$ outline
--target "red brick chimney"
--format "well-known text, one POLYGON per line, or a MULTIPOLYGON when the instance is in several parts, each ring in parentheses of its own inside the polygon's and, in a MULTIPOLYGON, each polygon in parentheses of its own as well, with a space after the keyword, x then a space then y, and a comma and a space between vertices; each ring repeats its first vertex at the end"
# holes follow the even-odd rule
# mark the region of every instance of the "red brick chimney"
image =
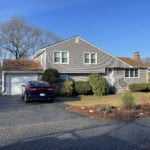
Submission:
POLYGON ((134 60, 136 61, 140 61, 140 53, 139 52, 135 52, 134 55, 134 60))

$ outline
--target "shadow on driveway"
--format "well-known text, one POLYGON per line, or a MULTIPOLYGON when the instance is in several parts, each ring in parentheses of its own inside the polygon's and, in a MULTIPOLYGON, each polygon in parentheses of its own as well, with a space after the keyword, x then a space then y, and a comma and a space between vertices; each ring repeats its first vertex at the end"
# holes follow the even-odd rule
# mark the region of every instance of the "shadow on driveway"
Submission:
POLYGON ((18 142, 14 144, 6 146, 0 148, 2 150, 85 150, 83 149, 88 150, 139 150, 139 148, 130 145, 126 142, 120 139, 115 138, 110 136, 105 135, 101 136, 91 137, 86 138, 82 138, 77 135, 73 133, 74 138, 78 138, 76 139, 64 139, 53 137, 45 137, 37 139, 29 139, 26 141, 18 142))
MULTIPOLYGON (((51 102, 47 101, 40 102, 38 101, 30 102, 26 104, 22 99, 21 96, 17 95, 18 96, 0 96, 0 110, 5 109, 12 109, 24 107, 29 105, 29 106, 33 105, 37 105, 41 104, 39 105, 46 104, 51 104, 51 102)), ((62 103, 66 101, 75 101, 80 100, 80 97, 76 96, 72 97, 57 97, 55 98, 53 103, 62 103)))
MULTIPOLYGON (((111 134, 130 124, 132 122, 128 122, 102 135, 93 136, 91 135, 86 136, 82 135, 83 132, 87 132, 87 130, 91 130, 96 129, 101 126, 92 126, 87 128, 85 127, 81 129, 75 129, 70 131, 62 132, 58 132, 40 136, 30 138, 26 138, 13 144, 8 145, 6 146, 0 147, 1 150, 49 150, 85 150, 134 150, 148 150, 145 146, 141 147, 140 143, 134 144, 130 144, 125 139, 124 141, 122 137, 115 137, 115 135, 111 134)), ((111 126, 109 124, 105 124, 103 127, 111 126)))

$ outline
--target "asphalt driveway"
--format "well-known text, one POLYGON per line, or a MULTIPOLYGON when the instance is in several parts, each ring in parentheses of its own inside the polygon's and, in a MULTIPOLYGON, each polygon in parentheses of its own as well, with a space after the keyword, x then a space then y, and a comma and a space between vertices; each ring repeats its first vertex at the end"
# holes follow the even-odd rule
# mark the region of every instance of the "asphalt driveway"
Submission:
POLYGON ((130 122, 122 123, 118 123, 101 120, 94 120, 84 116, 69 112, 65 110, 65 105, 62 101, 57 101, 53 103, 32 103, 26 104, 21 101, 20 97, 16 96, 4 96, 0 98, 0 150, 22 150, 20 149, 29 150, 55 150, 85 149, 118 150, 144 150, 148 146, 150 150, 150 118, 146 118, 130 122))

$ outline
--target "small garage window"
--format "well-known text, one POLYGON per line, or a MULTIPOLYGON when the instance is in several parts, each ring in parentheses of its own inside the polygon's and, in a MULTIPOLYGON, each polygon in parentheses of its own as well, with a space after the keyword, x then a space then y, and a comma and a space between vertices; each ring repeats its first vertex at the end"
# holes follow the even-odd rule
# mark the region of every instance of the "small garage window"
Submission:
POLYGON ((69 76, 67 75, 60 75, 60 78, 63 80, 68 80, 69 78, 69 76))

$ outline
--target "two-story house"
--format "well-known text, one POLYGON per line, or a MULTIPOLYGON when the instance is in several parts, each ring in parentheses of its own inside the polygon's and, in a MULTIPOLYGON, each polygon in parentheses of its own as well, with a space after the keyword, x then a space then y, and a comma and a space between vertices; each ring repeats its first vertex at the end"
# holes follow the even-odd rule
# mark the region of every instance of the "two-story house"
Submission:
POLYGON ((148 82, 148 73, 147 66, 140 61, 140 56, 138 52, 135 53, 133 59, 124 57, 122 58, 117 57, 110 54, 104 50, 100 48, 97 47, 91 43, 85 40, 78 36, 76 36, 45 48, 38 51, 34 54, 33 59, 36 60, 40 61, 42 65, 44 70, 48 68, 53 68, 57 69, 60 73, 61 74, 61 78, 66 79, 71 79, 76 81, 81 80, 87 80, 90 73, 99 73, 105 77, 112 86, 116 87, 117 91, 121 91, 127 88, 129 84, 134 83, 148 82))
POLYGON ((91 43, 78 36, 76 36, 60 42, 39 50, 33 55, 33 60, 4 60, 2 67, 2 83, 3 81, 2 89, 3 93, 9 95, 21 94, 21 85, 30 80, 39 80, 41 75, 44 70, 50 68, 54 68, 58 70, 61 75, 61 79, 69 79, 77 81, 82 80, 87 80, 89 75, 92 73, 98 73, 107 79, 110 85, 116 88, 117 92, 123 91, 127 88, 129 84, 133 83, 137 83, 148 82, 148 70, 147 66, 140 61, 140 56, 138 52, 134 53, 134 59, 125 57, 121 58, 114 56, 102 49, 97 47, 91 43))

